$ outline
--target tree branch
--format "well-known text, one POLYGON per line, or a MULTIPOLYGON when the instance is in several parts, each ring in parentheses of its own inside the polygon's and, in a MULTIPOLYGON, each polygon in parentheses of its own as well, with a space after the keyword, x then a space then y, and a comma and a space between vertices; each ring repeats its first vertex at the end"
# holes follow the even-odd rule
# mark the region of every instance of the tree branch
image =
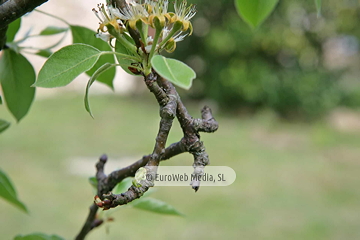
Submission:
MULTIPOLYGON (((85 239, 85 236, 94 228, 101 225, 101 224, 96 223, 96 215, 98 208, 98 207, 94 202, 90 207, 90 211, 88 216, 79 234, 76 236, 75 240, 81 240, 85 239), (95 223, 97 224, 94 224, 95 223)), ((101 223, 103 222, 101 221, 100 221, 101 223)))
POLYGON ((204 173, 204 167, 209 164, 209 158, 206 152, 203 143, 200 139, 199 131, 210 132, 215 132, 218 128, 218 124, 212 115, 210 107, 205 106, 202 111, 202 119, 193 119, 182 102, 175 89, 173 85, 168 81, 164 79, 161 79, 161 84, 166 91, 171 91, 176 93, 177 97, 177 118, 180 124, 184 134, 183 140, 187 149, 187 151, 193 155, 194 159, 193 168, 194 166, 194 180, 191 182, 192 188, 197 192, 200 186, 200 180, 199 180, 204 173))
POLYGON ((9 0, 0 5, 0 28, 3 28, 18 18, 19 18, 25 14, 34 10, 35 8, 48 1, 49 0, 9 0))
MULTIPOLYGON (((145 166, 151 157, 151 154, 145 156, 141 159, 127 167, 114 171, 107 176, 104 173, 104 167, 107 160, 107 156, 105 155, 101 156, 99 161, 96 165, 97 172, 96 173, 96 177, 98 181, 98 196, 102 196, 107 193, 108 193, 119 183, 123 180, 128 177, 133 177, 136 171, 141 167, 145 166)), ((79 234, 77 235, 76 240, 83 240, 88 233, 94 228, 98 226, 102 223, 102 219, 96 219, 96 214, 98 207, 95 203, 90 207, 90 211, 86 220, 79 234)), ((172 144, 166 148, 164 153, 161 157, 161 161, 169 159, 179 154, 186 152, 186 149, 182 141, 172 144)))
POLYGON ((145 83, 150 91, 152 92, 157 100, 160 107, 160 117, 161 117, 159 130, 153 152, 145 166, 146 174, 153 176, 150 181, 147 179, 142 185, 138 186, 132 185, 125 193, 117 194, 110 193, 99 197, 106 199, 98 203, 98 206, 104 208, 104 210, 128 203, 142 196, 153 184, 159 163, 165 153, 165 148, 169 132, 172 126, 172 122, 176 115, 177 99, 176 89, 170 89, 170 91, 165 93, 163 89, 159 87, 158 82, 159 76, 153 72, 145 77, 145 83))
MULTIPOLYGON (((147 157, 148 161, 145 166, 146 172, 152 176, 151 181, 146 179, 142 185, 138 187, 132 185, 126 192, 117 195, 110 192, 107 194, 102 193, 99 197, 104 201, 98 201, 98 206, 103 208, 104 210, 128 203, 142 196, 149 188, 153 186, 153 180, 160 161, 166 153, 165 147, 169 131, 172 125, 173 118, 176 116, 182 128, 184 135, 181 141, 181 152, 184 151, 191 153, 194 157, 194 161, 193 165, 195 178, 191 183, 192 187, 196 192, 199 189, 201 176, 204 174, 204 168, 209 162, 209 158, 204 146, 200 139, 199 131, 209 132, 213 132, 217 130, 218 124, 213 117, 210 108, 205 106, 202 111, 202 119, 193 119, 182 102, 174 86, 168 81, 162 78, 154 72, 145 77, 145 82, 148 88, 154 95, 157 100, 160 107, 160 125, 153 153, 147 157), (150 168, 150 166, 155 167, 156 168, 150 168)), ((135 171, 136 167, 132 166, 129 171, 135 171)), ((180 144, 171 146, 179 148, 180 144)), ((118 177, 119 172, 115 173, 118 177)), ((115 180, 112 185, 116 183, 115 180)))
MULTIPOLYGON (((141 157, 143 158, 130 165, 126 167, 112 172, 105 178, 98 180, 98 197, 108 193, 119 183, 123 180, 128 177, 134 177, 136 172, 140 167, 144 167, 151 158, 151 154, 141 157)), ((186 148, 182 141, 175 143, 171 144, 170 146, 166 148, 164 153, 161 157, 161 161, 169 159, 179 154, 186 152, 186 148)))
POLYGON ((35 8, 48 1, 49 0, 1 0, 0 3, 0 51, 4 48, 6 41, 6 35, 7 27, 10 23, 24 15, 29 12, 33 11, 35 8))
POLYGON ((6 27, 0 28, 0 52, 3 48, 4 50, 4 47, 6 43, 7 38, 6 37, 6 32, 8 28, 8 26, 4 26, 6 27))
POLYGON ((202 110, 201 111, 202 115, 202 119, 194 119, 193 123, 194 129, 200 132, 205 132, 210 133, 215 132, 218 128, 218 124, 214 118, 213 117, 211 109, 207 106, 204 106, 202 110))
MULTIPOLYGON (((154 176, 151 181, 147 179, 139 186, 132 185, 126 192, 116 195, 111 192, 115 186, 127 177, 134 176, 137 170, 142 167, 146 168, 146 173, 155 176, 160 161, 169 159, 176 155, 186 152, 192 153, 194 160, 193 167, 195 176, 199 179, 204 173, 204 168, 209 162, 209 158, 206 152, 203 144, 200 140, 199 132, 215 132, 218 128, 218 124, 212 115, 210 108, 206 106, 202 109, 202 119, 193 119, 182 102, 174 86, 168 81, 162 78, 157 73, 153 72, 145 77, 144 81, 148 88, 154 95, 160 107, 160 125, 153 152, 127 167, 114 171, 107 176, 104 173, 104 166, 107 160, 106 155, 102 156, 96 165, 97 171, 96 175, 98 182, 98 194, 95 201, 97 206, 106 210, 117 206, 126 204, 142 196, 148 189, 154 185, 153 182, 154 176), (165 148, 167 139, 174 117, 176 116, 183 131, 184 136, 179 142, 171 144, 169 147, 165 148)), ((77 235, 84 237, 92 229, 91 227, 96 221, 96 212, 92 207, 81 232, 77 235)), ((200 185, 200 180, 195 179, 191 184, 193 189, 197 191, 200 185)), ((81 240, 84 238, 75 238, 81 240)))

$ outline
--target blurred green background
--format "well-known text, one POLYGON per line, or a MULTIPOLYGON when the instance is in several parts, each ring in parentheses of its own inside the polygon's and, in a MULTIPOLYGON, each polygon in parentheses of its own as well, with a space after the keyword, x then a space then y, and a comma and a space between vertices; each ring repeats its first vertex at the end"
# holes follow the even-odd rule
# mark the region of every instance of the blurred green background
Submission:
POLYGON ((323 1, 322 16, 318 19, 314 0, 298 1, 294 0, 280 1, 273 14, 257 29, 253 32, 244 22, 240 20, 232 0, 215 1, 199 0, 194 0, 197 4, 198 13, 194 19, 194 35, 179 44, 174 56, 186 62, 197 71, 198 77, 189 93, 193 99, 206 98, 215 99, 224 108, 233 110, 246 107, 250 112, 265 107, 269 107, 275 110, 281 117, 292 118, 312 119, 320 116, 339 105, 353 107, 358 107, 360 103, 360 85, 359 76, 360 72, 359 49, 360 28, 358 24, 360 20, 359 0, 347 0, 339 1, 333 0, 323 1))
MULTIPOLYGON (((360 239, 360 115, 358 108, 360 103, 359 68, 360 9, 358 0, 323 1, 322 17, 317 18, 313 0, 300 1, 290 0, 280 2, 275 11, 258 30, 252 31, 238 16, 232 1, 215 1, 196 0, 198 13, 194 18, 194 35, 178 44, 177 51, 170 56, 185 61, 197 71, 198 78, 189 92, 180 91, 192 115, 199 118, 203 103, 210 104, 221 127, 215 134, 201 134, 210 157, 211 165, 230 166, 237 172, 236 182, 229 187, 203 187, 196 193, 189 187, 158 187, 151 196, 174 205, 185 217, 164 216, 122 206, 110 214, 115 220, 91 232, 88 239, 271 239, 275 240, 302 239, 327 240, 360 239)), ((31 211, 28 216, 2 200, 0 210, 0 230, 2 239, 12 239, 15 235, 42 232, 72 239, 82 226, 93 198, 93 191, 87 179, 95 173, 94 165, 101 154, 107 153, 109 157, 108 172, 116 168, 120 168, 152 151, 159 121, 157 104, 149 92, 137 90, 137 94, 128 97, 110 95, 90 96, 95 121, 84 110, 82 93, 69 92, 47 98, 39 97, 34 103, 27 117, 19 124, 14 124, 0 136, 0 150, 1 168, 12 178, 20 198, 31 211)), ((167 165, 192 165, 192 155, 184 154, 162 164, 167 165)), ((178 141, 182 135, 178 125, 176 121, 168 142, 178 141)), ((12 119, 5 107, 0 105, 0 116, 5 119, 12 119)))
MULTIPOLYGON (((116 220, 92 232, 87 239, 281 239, 360 239, 360 178, 360 143, 359 132, 341 132, 321 121, 310 124, 293 124, 278 120, 275 115, 268 112, 262 112, 250 117, 236 117, 215 113, 221 126, 215 134, 203 134, 202 138, 210 156, 211 165, 230 166, 236 171, 237 178, 234 184, 226 187, 203 187, 196 193, 189 187, 158 187, 152 197, 168 202, 184 213, 186 217, 165 216, 125 207, 118 208, 112 215, 116 220)), ((13 126, 2 134, 0 140, 1 166, 11 177, 18 191, 20 198, 30 210, 29 216, 2 201, 0 209, 2 239, 10 239, 18 233, 24 234, 34 232, 55 233, 71 240, 82 224, 94 196, 87 178, 94 174, 97 157, 104 153, 108 154, 110 171, 127 165, 124 159, 138 159, 143 155, 151 152, 158 127, 158 110, 156 102, 148 92, 146 99, 134 99, 110 96, 91 97, 95 121, 90 118, 83 108, 82 96, 68 94, 61 97, 36 101, 31 111, 21 124, 13 126)), ((163 165, 192 165, 192 155, 182 154, 163 165)), ((176 121, 168 143, 176 141, 182 136, 176 121)), ((186 103, 194 117, 199 115, 200 105, 186 103)), ((7 116, 2 108, 0 114, 7 116)))

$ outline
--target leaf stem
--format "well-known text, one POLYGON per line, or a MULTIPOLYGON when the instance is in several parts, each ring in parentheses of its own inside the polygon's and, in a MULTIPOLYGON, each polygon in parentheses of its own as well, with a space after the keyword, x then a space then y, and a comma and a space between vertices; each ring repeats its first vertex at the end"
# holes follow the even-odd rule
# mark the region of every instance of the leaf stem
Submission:
MULTIPOLYGON (((157 44, 158 41, 161 33, 161 30, 157 29, 156 30, 155 35, 153 40, 152 47, 150 51, 148 60, 147 65, 148 68, 151 68, 151 60, 155 52, 155 51, 157 44)), ((146 72, 145 74, 147 75, 146 72)))
POLYGON ((133 55, 138 55, 137 51, 137 47, 131 43, 120 33, 116 30, 115 29, 111 24, 106 25, 107 28, 109 33, 113 36, 125 47, 133 53, 135 54, 133 55))
POLYGON ((102 50, 101 55, 110 54, 112 54, 124 57, 125 58, 137 61, 137 62, 141 62, 141 59, 139 57, 127 55, 127 54, 120 53, 111 51, 103 51, 102 50))

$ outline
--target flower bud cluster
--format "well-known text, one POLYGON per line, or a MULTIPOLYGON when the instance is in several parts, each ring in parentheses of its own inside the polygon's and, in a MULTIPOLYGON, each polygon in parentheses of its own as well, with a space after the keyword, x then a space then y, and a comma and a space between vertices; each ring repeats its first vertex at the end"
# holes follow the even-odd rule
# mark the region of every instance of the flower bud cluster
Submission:
POLYGON ((140 2, 131 1, 121 8, 110 4, 106 6, 102 4, 98 4, 98 10, 92 9, 100 21, 100 25, 98 29, 97 37, 111 44, 111 40, 115 38, 126 47, 130 48, 129 44, 135 45, 137 53, 141 52, 143 55, 147 55, 151 58, 154 54, 159 53, 163 50, 169 52, 173 52, 176 48, 176 43, 183 40, 188 35, 192 35, 193 29, 190 19, 197 13, 193 4, 188 5, 186 0, 176 0, 174 3, 174 12, 168 12, 168 0, 140 0, 140 2), (130 37, 133 40, 129 41, 130 37))

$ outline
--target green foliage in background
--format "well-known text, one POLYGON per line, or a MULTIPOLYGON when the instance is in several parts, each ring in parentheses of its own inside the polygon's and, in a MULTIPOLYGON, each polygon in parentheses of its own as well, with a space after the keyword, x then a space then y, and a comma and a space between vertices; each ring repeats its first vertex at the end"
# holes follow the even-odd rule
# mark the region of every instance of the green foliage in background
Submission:
POLYGON ((189 96, 196 99, 210 98, 219 102, 222 107, 258 109, 264 107, 273 109, 281 115, 286 117, 297 116, 314 117, 319 116, 340 105, 351 106, 358 106, 360 102, 360 95, 358 78, 360 62, 356 56, 360 34, 359 21, 359 4, 355 1, 328 1, 322 6, 321 17, 317 16, 320 9, 320 1, 309 0, 300 2, 295 0, 279 1, 274 10, 264 22, 254 30, 239 16, 232 0, 214 1, 196 0, 198 13, 194 19, 194 36, 188 39, 179 45, 174 57, 184 61, 196 71, 197 77, 190 92, 189 96), (338 45, 344 46, 349 58, 336 60, 338 45), (332 65, 328 63, 330 58, 335 58, 332 65), (353 62, 345 66, 344 62, 353 62))
POLYGON ((259 26, 271 13, 274 9, 276 5, 278 2, 278 0, 254 0, 250 1, 246 0, 235 0, 235 4, 237 8, 237 10, 239 14, 244 20, 246 22, 252 27, 255 28, 259 26))
POLYGON ((6 130, 10 125, 10 123, 4 120, 0 119, 0 133, 6 130))
POLYGON ((26 206, 18 199, 17 194, 15 188, 12 183, 8 176, 7 176, 5 172, 3 172, 0 168, 0 197, 12 204, 20 209, 25 212, 28 212, 26 206))
MULTIPOLYGON (((216 118, 222 124, 217 137, 210 135, 203 136, 213 160, 212 164, 230 166, 236 171, 237 179, 230 187, 205 187, 195 194, 189 187, 159 187, 150 196, 170 204, 186 215, 186 218, 156 214, 125 206, 114 209, 113 222, 107 222, 89 235, 88 240, 117 239, 142 239, 145 235, 147 240, 190 239, 239 239, 239 232, 244 239, 259 240, 321 240, 338 239, 351 240, 360 239, 360 203, 359 172, 360 140, 358 131, 347 132, 337 131, 322 121, 310 124, 291 124, 277 120, 271 111, 258 113, 255 117, 232 117, 217 113, 216 118)), ((128 157, 135 158, 153 146, 152 137, 158 130, 151 127, 158 125, 158 107, 149 93, 147 98, 122 97, 114 95, 92 95, 95 120, 90 119, 82 109, 82 94, 70 93, 53 98, 39 99, 33 106, 32 111, 18 127, 12 127, 0 136, 1 165, 16 185, 20 199, 24 201, 31 212, 30 217, 1 200, 0 215, 5 217, 4 226, 1 230, 1 239, 9 240, 18 234, 24 235, 35 232, 58 235, 71 240, 79 229, 94 195, 92 187, 86 181, 87 176, 76 170, 79 166, 89 166, 88 174, 93 174, 95 156, 101 151, 117 157, 114 161, 118 168, 126 166, 128 157), (36 139, 22 136, 42 136, 36 139), (69 165, 72 160, 81 164, 69 165), (133 123, 137 128, 129 128, 133 123), (20 171, 16 166, 28 171, 20 171), (26 174, 30 169, 32 176, 26 174), (42 185, 38 183, 46 178, 42 185), (14 159, 14 154, 21 157, 14 159)), ((190 164, 193 160, 191 155, 185 154, 163 163, 172 166, 190 164)), ((184 136, 178 124, 174 124, 174 129, 169 139, 170 143, 184 136)), ((198 104, 189 104, 189 112, 198 113, 198 104)), ((10 119, 10 113, 0 106, 0 115, 10 119)))
POLYGON ((64 240, 63 238, 56 235, 48 235, 41 233, 32 233, 34 234, 24 235, 19 235, 14 238, 14 240, 64 240))

